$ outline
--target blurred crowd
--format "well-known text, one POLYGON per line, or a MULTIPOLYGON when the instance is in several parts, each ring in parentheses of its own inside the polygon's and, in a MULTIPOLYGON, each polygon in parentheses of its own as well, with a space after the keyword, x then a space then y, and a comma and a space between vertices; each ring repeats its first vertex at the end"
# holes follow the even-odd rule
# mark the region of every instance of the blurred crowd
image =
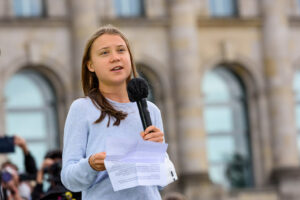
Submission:
POLYGON ((34 158, 28 148, 25 139, 16 135, 12 137, 1 138, 0 153, 13 152, 14 147, 21 148, 24 156, 24 162, 25 172, 20 173, 18 168, 12 161, 6 161, 1 164, 0 177, 0 200, 73 200, 77 200, 81 199, 81 194, 68 191, 62 184, 60 178, 60 174, 62 163, 62 152, 59 150, 54 150, 47 152, 41 165, 38 167, 34 158))

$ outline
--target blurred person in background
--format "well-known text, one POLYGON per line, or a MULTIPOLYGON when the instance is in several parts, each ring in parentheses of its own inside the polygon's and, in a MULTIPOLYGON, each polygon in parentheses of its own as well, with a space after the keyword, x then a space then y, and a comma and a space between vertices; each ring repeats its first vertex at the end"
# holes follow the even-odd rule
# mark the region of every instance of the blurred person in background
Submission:
POLYGON ((3 194, 4 200, 22 200, 25 199, 21 197, 19 190, 19 185, 20 181, 18 173, 18 169, 16 165, 15 165, 9 161, 5 162, 4 162, 1 167, 1 185, 3 188, 3 194))
POLYGON ((0 149, 0 153, 13 153, 15 150, 15 146, 17 146, 21 148, 24 156, 24 160, 25 172, 26 173, 20 174, 22 180, 34 180, 36 175, 37 171, 36 163, 34 158, 30 152, 29 150, 25 139, 17 135, 13 135, 15 136, 6 137, 8 136, 2 137, 0 139, 0 144, 1 148, 0 149))
POLYGON ((37 173, 36 178, 36 186, 35 186, 31 196, 33 200, 44 200, 61 199, 61 200, 70 198, 78 200, 80 200, 81 193, 73 193, 69 191, 62 185, 60 177, 62 161, 62 154, 61 150, 52 150, 47 153, 41 166, 37 173), (44 183, 44 181, 48 181, 50 185, 46 192, 45 193, 43 189, 44 183), (47 179, 45 179, 45 178, 47 174, 47 179))
POLYGON ((20 174, 20 179, 23 180, 34 180, 36 176, 37 170, 37 168, 36 163, 34 158, 30 152, 26 143, 26 140, 23 138, 19 136, 15 135, 14 138, 14 144, 18 146, 22 149, 24 157, 25 174, 20 174))
POLYGON ((25 139, 19 136, 15 135, 16 136, 6 137, 3 141, 7 143, 1 148, 1 153, 6 152, 4 153, 14 152, 14 147, 17 146, 22 149, 24 155, 24 159, 25 173, 19 174, 18 168, 16 165, 9 161, 2 163, 1 168, 1 185, 3 188, 3 198, 6 199, 17 199, 15 200, 21 199, 30 200, 31 198, 32 187, 31 186, 30 181, 35 179, 36 174, 37 170, 35 161, 28 148, 25 139))

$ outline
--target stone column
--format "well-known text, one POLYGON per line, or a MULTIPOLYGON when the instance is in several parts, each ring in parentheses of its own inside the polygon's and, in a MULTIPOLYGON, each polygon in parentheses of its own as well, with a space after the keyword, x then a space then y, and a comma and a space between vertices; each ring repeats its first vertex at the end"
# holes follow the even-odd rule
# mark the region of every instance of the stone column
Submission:
POLYGON ((74 79, 73 83, 74 85, 74 93, 73 98, 78 98, 76 97, 82 96, 81 77, 81 63, 85 45, 89 37, 96 31, 99 26, 99 21, 98 17, 97 12, 96 0, 84 0, 86 1, 78 0, 69 0, 70 7, 71 7, 70 11, 71 13, 70 17, 71 23, 71 28, 72 42, 71 51, 73 51, 72 60, 71 62, 73 66, 72 66, 74 73, 73 75, 74 79))
POLYGON ((288 17, 286 12, 287 0, 262 0, 263 24, 263 41, 264 63, 264 67, 266 78, 266 90, 269 102, 269 113, 271 130, 271 134, 273 145, 274 168, 295 167, 299 165, 297 146, 297 140, 294 105, 294 98, 292 90, 292 84, 293 78, 291 62, 289 58, 288 39, 288 17))
POLYGON ((179 151, 180 169, 178 170, 180 175, 180 180, 183 184, 185 193, 189 199, 198 199, 203 194, 202 187, 204 182, 208 182, 208 164, 206 154, 205 134, 203 124, 203 100, 201 97, 200 85, 201 87, 201 79, 199 71, 200 58, 198 47, 198 34, 196 16, 193 5, 192 0, 169 0, 169 5, 170 25, 169 29, 170 33, 170 50, 171 54, 170 56, 175 86, 174 91, 176 102, 175 107, 177 111, 177 132, 179 140, 179 151))
POLYGON ((278 183, 281 199, 300 199, 300 192, 299 192, 291 187, 287 191, 286 186, 295 184, 297 178, 299 186, 299 170, 297 169, 299 166, 299 156, 297 146, 297 131, 296 133, 294 98, 292 90, 292 84, 293 80, 292 67, 290 62, 288 45, 289 43, 289 33, 287 9, 288 1, 284 0, 263 0, 261 2, 263 18, 263 25, 262 29, 263 37, 264 68, 266 79, 266 93, 268 100, 269 108, 270 126, 273 154, 273 177, 275 177, 278 183), (290 173, 291 171, 293 175, 291 177, 290 173))

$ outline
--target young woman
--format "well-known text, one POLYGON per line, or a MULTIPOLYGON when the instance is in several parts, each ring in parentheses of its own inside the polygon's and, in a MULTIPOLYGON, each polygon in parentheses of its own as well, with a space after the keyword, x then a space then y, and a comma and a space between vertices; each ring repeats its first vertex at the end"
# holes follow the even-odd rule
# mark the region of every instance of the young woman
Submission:
POLYGON ((63 161, 63 166, 61 174, 61 178, 64 185, 73 192, 82 191, 82 200, 89 200, 153 200, 161 199, 157 186, 140 186, 114 192, 104 164, 104 160, 106 156, 105 149, 105 145, 107 137, 118 137, 122 136, 135 140, 146 140, 156 142, 163 142, 164 138, 163 128, 161 116, 159 109, 152 103, 148 101, 148 107, 152 121, 154 125, 149 127, 144 131, 141 123, 138 109, 136 104, 129 101, 126 86, 131 77, 136 77, 136 70, 128 41, 124 35, 117 29, 111 26, 101 27, 88 41, 84 53, 82 63, 82 85, 85 97, 75 100, 71 106, 66 120, 64 136, 63 161))

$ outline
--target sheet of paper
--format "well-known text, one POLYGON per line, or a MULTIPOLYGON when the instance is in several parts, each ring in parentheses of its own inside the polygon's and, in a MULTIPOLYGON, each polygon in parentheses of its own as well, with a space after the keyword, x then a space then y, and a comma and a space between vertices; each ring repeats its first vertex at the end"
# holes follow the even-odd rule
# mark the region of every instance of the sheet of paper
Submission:
POLYGON ((166 153, 167 148, 167 144, 163 143, 158 143, 147 141, 140 140, 134 142, 125 138, 118 138, 114 137, 112 138, 108 138, 106 144, 106 153, 105 166, 110 178, 114 191, 116 191, 141 185, 165 185, 166 177, 164 167, 164 161, 166 153))

